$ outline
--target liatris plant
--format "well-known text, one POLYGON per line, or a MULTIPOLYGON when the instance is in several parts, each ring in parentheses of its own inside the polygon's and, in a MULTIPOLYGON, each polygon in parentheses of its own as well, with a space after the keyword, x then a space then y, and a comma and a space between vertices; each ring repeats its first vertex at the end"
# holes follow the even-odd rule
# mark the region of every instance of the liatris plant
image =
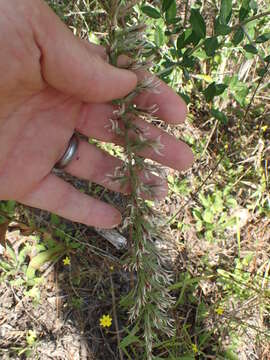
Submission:
MULTIPOLYGON (((140 326, 143 331, 143 336, 145 341, 147 360, 152 359, 152 344, 161 332, 171 336, 174 332, 173 322, 168 315, 173 299, 168 290, 173 276, 166 268, 166 259, 156 245, 156 239, 160 239, 162 231, 158 217, 143 199, 143 195, 153 195, 156 190, 154 186, 143 184, 141 173, 146 177, 156 169, 154 165, 144 160, 138 153, 143 149, 150 147, 157 153, 162 153, 163 146, 159 139, 153 140, 147 139, 147 132, 137 125, 137 118, 150 122, 154 119, 155 107, 146 110, 134 105, 133 101, 141 92, 158 91, 159 83, 154 77, 146 76, 129 95, 122 99, 115 101, 117 108, 111 121, 111 130, 122 136, 125 141, 124 147, 125 161, 122 168, 118 168, 111 178, 121 181, 123 185, 129 184, 131 191, 124 222, 124 226, 128 228, 129 238, 129 250, 125 262, 125 268, 135 273, 135 282, 134 287, 129 296, 133 304, 130 310, 130 320, 140 326), (123 125, 119 126, 120 121, 123 125)), ((133 7, 138 5, 139 1, 106 0, 99 3, 106 10, 108 23, 107 50, 111 64, 117 66, 120 55, 127 55, 126 68, 136 71, 147 70, 152 64, 145 56, 147 52, 145 37, 145 24, 139 22, 133 7)))

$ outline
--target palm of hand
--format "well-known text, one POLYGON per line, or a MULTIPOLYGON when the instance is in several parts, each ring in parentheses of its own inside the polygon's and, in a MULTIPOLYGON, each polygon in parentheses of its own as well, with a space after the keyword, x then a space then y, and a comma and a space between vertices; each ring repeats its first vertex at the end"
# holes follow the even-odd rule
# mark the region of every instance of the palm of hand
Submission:
MULTIPOLYGON (((15 24, 9 25, 13 13, 10 5, 6 5, 0 0, 0 7, 7 16, 7 22, 0 25, 5 31, 0 32, 0 44, 6 55, 0 59, 0 73, 4 74, 0 92, 0 199, 13 199, 28 205, 45 209, 73 220, 96 226, 110 227, 119 223, 121 216, 117 210, 106 204, 78 192, 71 186, 51 173, 54 166, 66 149, 69 140, 75 130, 87 136, 92 136, 98 139, 122 144, 124 140, 109 132, 106 127, 113 112, 113 107, 107 101, 127 94, 136 84, 136 76, 132 73, 110 67, 104 60, 105 55, 103 48, 84 44, 73 36, 50 10, 40 1, 35 1, 29 8, 30 0, 22 4, 17 0, 17 8, 22 14, 19 21, 14 18, 15 24), (37 8, 38 30, 33 19, 29 24, 28 15, 33 13, 33 6, 37 8), (7 32, 13 40, 11 43, 5 41, 7 32), (50 40, 50 31, 55 35, 55 39, 50 40)), ((115 182, 107 182, 106 174, 113 173, 115 168, 121 164, 120 160, 114 158, 85 142, 80 142, 75 158, 66 169, 70 174, 96 182, 116 191, 128 191, 115 182)), ((142 154, 166 165, 179 169, 189 166, 193 156, 187 146, 158 129, 150 127, 149 137, 155 138, 161 135, 165 146, 165 158, 147 150, 142 154)), ((165 84, 161 84, 161 94, 140 96, 137 100, 139 104, 147 106, 158 102, 160 109, 159 116, 170 123, 182 121, 186 112, 184 106, 180 100, 165 84), (178 120, 174 119, 176 112, 180 112, 178 120)), ((158 178, 153 176, 150 180, 142 179, 161 185, 160 196, 166 194, 166 185, 158 178)), ((147 125, 137 121, 141 128, 147 125)))
POLYGON ((77 100, 61 93, 49 87, 47 87, 34 94, 26 98, 15 111, 10 114, 6 119, 2 121, 2 129, 0 133, 1 139, 1 152, 3 160, 1 164, 3 175, 1 182, 1 194, 8 194, 9 198, 18 200, 22 200, 34 190, 50 173, 55 164, 64 152, 68 142, 74 131, 76 122, 81 108, 81 103, 77 100), (18 186, 18 176, 20 179, 20 186, 18 186))

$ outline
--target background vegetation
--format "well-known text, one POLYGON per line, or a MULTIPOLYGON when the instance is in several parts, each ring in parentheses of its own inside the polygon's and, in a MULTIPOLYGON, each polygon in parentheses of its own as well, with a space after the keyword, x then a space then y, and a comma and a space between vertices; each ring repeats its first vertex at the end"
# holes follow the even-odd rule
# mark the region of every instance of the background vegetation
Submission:
MULTIPOLYGON (((147 24, 145 54, 153 63, 152 71, 171 86, 188 104, 189 112, 186 125, 172 127, 156 121, 156 125, 185 140, 193 149, 196 161, 192 169, 184 173, 167 170, 170 192, 165 201, 159 204, 150 203, 167 221, 174 242, 169 250, 174 274, 174 282, 170 290, 177 300, 172 310, 177 332, 172 338, 156 335, 153 352, 154 359, 188 360, 196 359, 269 359, 270 341, 269 313, 270 299, 269 285, 270 211, 269 178, 270 130, 269 74, 270 52, 270 7, 266 0, 220 1, 164 0, 143 2, 135 6, 136 16, 147 24)), ((141 337, 143 329, 130 325, 124 299, 134 284, 134 278, 120 266, 124 251, 115 249, 92 229, 65 221, 54 215, 22 207, 11 202, 1 202, 0 235, 1 247, 0 274, 0 324, 1 328, 0 353, 4 359, 146 359, 144 342, 141 337), (113 318, 110 326, 104 327, 99 322, 104 314, 113 318)), ((104 44, 108 30, 106 26, 106 14, 100 3, 94 0, 61 1, 51 0, 49 3, 76 35, 96 43, 104 44)), ((96 185, 69 178, 72 183, 83 191, 113 203, 121 209, 125 209, 125 199, 96 185)), ((116 156, 123 156, 119 148, 112 145, 99 143, 104 148, 116 156)))

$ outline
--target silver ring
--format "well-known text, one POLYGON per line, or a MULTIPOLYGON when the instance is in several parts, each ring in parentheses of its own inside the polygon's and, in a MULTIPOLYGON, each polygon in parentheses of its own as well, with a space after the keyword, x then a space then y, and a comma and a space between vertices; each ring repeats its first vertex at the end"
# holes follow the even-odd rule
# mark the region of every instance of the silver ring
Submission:
POLYGON ((77 150, 79 143, 79 139, 77 135, 75 134, 74 133, 70 140, 67 148, 64 154, 58 162, 56 163, 55 168, 59 169, 63 169, 64 168, 70 163, 74 156, 77 150))

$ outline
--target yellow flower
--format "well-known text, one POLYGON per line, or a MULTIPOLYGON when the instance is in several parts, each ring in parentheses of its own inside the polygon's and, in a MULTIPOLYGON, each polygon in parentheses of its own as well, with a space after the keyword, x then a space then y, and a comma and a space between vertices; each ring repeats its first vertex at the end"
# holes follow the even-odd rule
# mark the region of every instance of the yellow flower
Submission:
POLYGON ((219 307, 215 309, 215 311, 218 315, 222 315, 224 313, 224 309, 220 307, 219 307))
POLYGON ((264 133, 267 129, 269 127, 266 125, 264 126, 261 127, 261 128, 264 133))
POLYGON ((112 323, 112 319, 110 315, 103 315, 100 319, 100 326, 105 327, 103 328, 107 327, 110 327, 112 323))
POLYGON ((110 268, 110 271, 114 271, 114 266, 110 266, 109 270, 110 268))
POLYGON ((63 263, 65 266, 70 265, 70 259, 67 255, 65 259, 63 259, 63 263))
POLYGON ((192 349, 195 354, 199 353, 198 352, 198 348, 196 344, 192 344, 192 349))

